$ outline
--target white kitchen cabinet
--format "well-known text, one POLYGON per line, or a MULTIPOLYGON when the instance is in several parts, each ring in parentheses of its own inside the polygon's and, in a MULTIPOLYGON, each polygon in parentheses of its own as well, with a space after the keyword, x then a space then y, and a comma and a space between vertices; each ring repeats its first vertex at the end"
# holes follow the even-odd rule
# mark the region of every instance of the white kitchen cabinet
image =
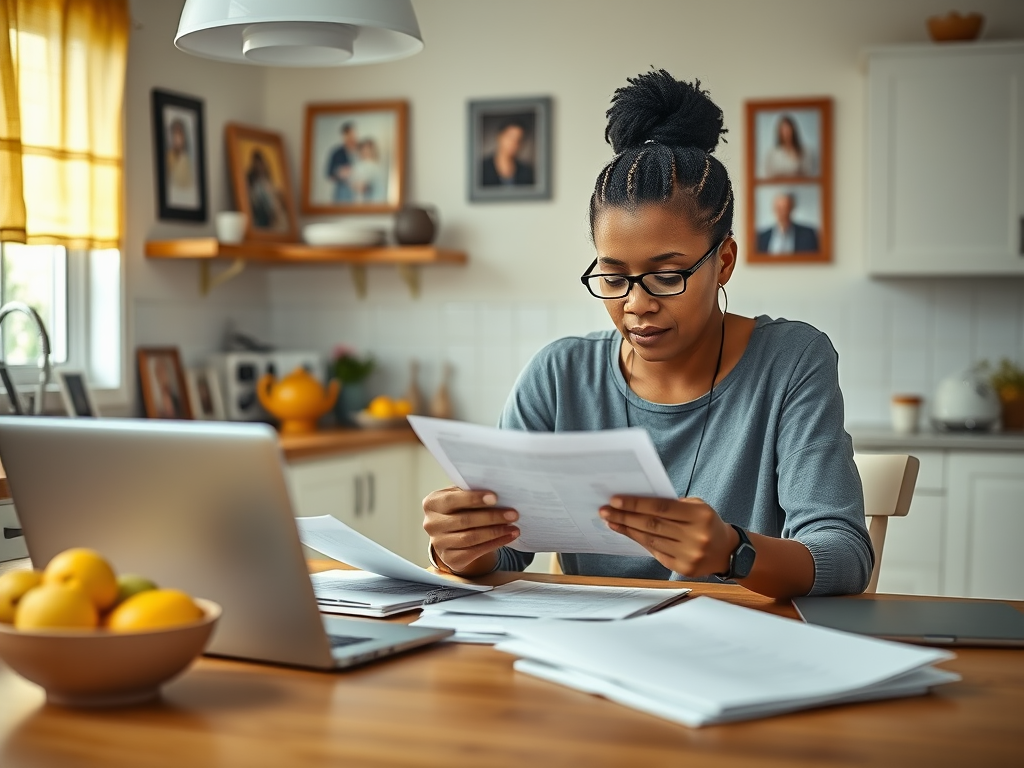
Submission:
POLYGON ((27 547, 23 536, 14 533, 21 529, 13 503, 7 501, 0 504, 0 562, 27 557, 27 547))
POLYGON ((1021 552, 1024 541, 1024 455, 979 454, 954 454, 950 457, 948 477, 948 519, 945 553, 946 567, 945 594, 956 596, 970 596, 1024 600, 1024 557, 1021 552))
POLYGON ((867 264, 871 275, 1024 275, 1024 41, 878 48, 867 51, 867 264))

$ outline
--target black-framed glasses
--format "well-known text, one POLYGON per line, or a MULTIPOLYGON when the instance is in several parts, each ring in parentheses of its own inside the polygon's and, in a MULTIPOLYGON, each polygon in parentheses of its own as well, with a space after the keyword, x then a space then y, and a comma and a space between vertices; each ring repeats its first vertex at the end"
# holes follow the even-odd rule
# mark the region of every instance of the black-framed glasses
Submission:
POLYGON ((666 297, 679 295, 685 292, 687 280, 733 235, 731 231, 723 239, 704 254, 691 268, 682 270, 666 270, 643 273, 638 275, 626 275, 614 273, 604 274, 590 274, 599 262, 596 258, 580 279, 594 297, 604 300, 613 300, 627 297, 634 286, 638 284, 650 295, 656 297, 666 297))

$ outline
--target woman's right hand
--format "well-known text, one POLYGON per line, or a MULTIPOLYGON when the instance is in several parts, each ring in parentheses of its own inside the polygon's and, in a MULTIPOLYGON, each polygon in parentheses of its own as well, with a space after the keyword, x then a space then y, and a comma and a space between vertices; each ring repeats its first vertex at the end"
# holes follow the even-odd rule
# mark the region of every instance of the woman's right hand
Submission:
POLYGON ((497 506, 497 496, 492 491, 467 491, 452 487, 433 492, 423 500, 424 518, 423 527, 428 535, 439 565, 443 565, 457 575, 468 576, 485 574, 494 569, 497 561, 497 550, 515 540, 521 533, 513 523, 520 517, 515 510, 497 506))

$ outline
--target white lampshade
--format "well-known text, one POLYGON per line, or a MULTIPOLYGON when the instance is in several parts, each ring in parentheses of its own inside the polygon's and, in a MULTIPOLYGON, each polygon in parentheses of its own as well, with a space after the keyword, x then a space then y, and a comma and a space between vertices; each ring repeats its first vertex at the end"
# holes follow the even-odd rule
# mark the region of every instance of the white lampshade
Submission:
POLYGON ((406 57, 422 51, 423 42, 411 0, 186 0, 174 42, 178 49, 198 56, 230 62, 283 67, 322 67, 383 62, 406 57))

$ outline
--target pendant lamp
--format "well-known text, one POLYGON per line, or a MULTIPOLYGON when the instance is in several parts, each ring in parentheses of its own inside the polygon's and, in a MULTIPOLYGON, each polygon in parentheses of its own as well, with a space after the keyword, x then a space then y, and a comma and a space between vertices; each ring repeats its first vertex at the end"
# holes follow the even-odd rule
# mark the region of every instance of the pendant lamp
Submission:
POLYGON ((422 51, 423 42, 411 0, 185 0, 174 43, 178 49, 197 56, 229 62, 282 67, 323 67, 384 62, 406 57, 422 51))

